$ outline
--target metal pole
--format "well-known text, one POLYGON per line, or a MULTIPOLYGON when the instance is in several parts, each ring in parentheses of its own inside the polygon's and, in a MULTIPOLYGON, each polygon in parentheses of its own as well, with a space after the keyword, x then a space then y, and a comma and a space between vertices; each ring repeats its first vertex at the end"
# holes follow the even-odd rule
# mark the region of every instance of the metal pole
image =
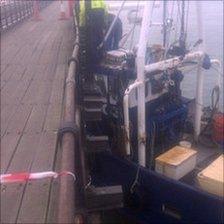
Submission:
MULTIPOLYGON (((196 92, 195 109, 194 128, 194 139, 197 141, 200 134, 201 128, 201 121, 203 105, 203 92, 204 76, 203 76, 201 63, 202 63, 201 59, 199 59, 197 73, 197 87, 196 92)), ((202 11, 201 13, 202 6, 200 1, 196 1, 196 5, 198 30, 198 35, 199 39, 202 39, 203 41, 201 45, 199 45, 201 49, 200 50, 204 51, 204 35, 203 30, 202 15, 202 11)))
MULTIPOLYGON (((137 69, 137 80, 140 82, 144 83, 145 81, 145 76, 144 72, 145 64, 145 57, 147 45, 147 41, 149 34, 150 22, 149 17, 150 19, 150 15, 152 3, 151 1, 146 1, 145 5, 142 24, 141 29, 137 55, 136 61, 137 69)), ((145 120, 146 122, 145 115, 145 84, 144 84, 138 87, 138 161, 140 165, 145 166, 146 164, 146 139, 145 120)))
POLYGON ((181 24, 180 37, 179 44, 181 48, 185 50, 185 0, 182 0, 182 11, 181 24))
POLYGON ((166 41, 167 37, 166 38, 167 32, 166 28, 167 30, 166 22, 167 14, 166 16, 167 12, 167 1, 165 0, 163 3, 163 33, 164 31, 163 36, 163 47, 166 48, 166 43, 167 45, 166 41))
POLYGON ((130 130, 129 121, 130 123, 129 116, 129 95, 131 94, 132 90, 136 89, 138 86, 143 85, 145 84, 137 81, 136 81, 128 87, 125 92, 125 94, 123 100, 124 119, 124 123, 126 138, 125 143, 126 155, 129 156, 131 155, 130 144, 130 130))
MULTIPOLYGON (((61 178, 60 183, 59 193, 58 214, 58 223, 74 223, 75 219, 75 184, 73 178, 61 178)), ((64 122, 70 122, 75 123, 75 113, 76 109, 75 98, 75 90, 76 86, 75 79, 75 75, 77 71, 77 66, 75 61, 71 61, 69 68, 68 74, 66 79, 65 94, 64 122)), ((61 170, 65 170, 74 173, 75 163, 75 156, 76 158, 75 150, 76 142, 77 138, 71 133, 64 133, 62 140, 62 151, 61 166, 61 170)), ((77 59, 78 55, 79 47, 78 42, 79 44, 79 38, 78 29, 76 29, 76 42, 73 52, 72 57, 77 59)))

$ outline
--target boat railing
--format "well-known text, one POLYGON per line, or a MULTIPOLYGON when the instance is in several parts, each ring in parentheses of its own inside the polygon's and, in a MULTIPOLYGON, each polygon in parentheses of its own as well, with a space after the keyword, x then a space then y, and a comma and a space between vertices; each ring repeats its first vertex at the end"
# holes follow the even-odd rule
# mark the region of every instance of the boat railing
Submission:
MULTIPOLYGON (((145 78, 144 82, 137 79, 133 82, 135 83, 130 84, 126 90, 123 98, 124 124, 126 140, 125 142, 126 154, 129 157, 131 153, 130 148, 130 129, 129 125, 130 121, 129 116, 129 108, 130 106, 129 101, 130 95, 133 90, 138 88, 143 85, 147 82, 150 75, 156 72, 160 73, 165 71, 169 69, 180 68, 191 66, 191 62, 195 63, 195 62, 200 65, 206 55, 204 52, 200 51, 194 51, 196 52, 191 52, 185 55, 185 57, 176 57, 169 59, 150 64, 146 65, 145 66, 145 78)), ((215 59, 210 59, 211 65, 214 65, 218 67, 218 73, 216 85, 220 90, 221 81, 221 77, 220 73, 221 69, 221 63, 219 60, 215 59)), ((203 94, 203 92, 199 94, 203 94)), ((145 98, 145 102, 146 104, 146 100, 145 98)))

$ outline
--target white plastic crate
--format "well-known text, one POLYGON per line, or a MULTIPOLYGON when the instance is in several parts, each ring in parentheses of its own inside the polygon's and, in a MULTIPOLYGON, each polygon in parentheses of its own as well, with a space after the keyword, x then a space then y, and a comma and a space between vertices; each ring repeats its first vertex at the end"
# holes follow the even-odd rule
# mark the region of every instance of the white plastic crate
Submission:
POLYGON ((197 152, 194 150, 187 148, 186 148, 179 146, 175 146, 175 147, 157 157, 156 159, 155 168, 156 172, 160 173, 168 177, 178 180, 194 169, 196 164, 196 156, 197 152))

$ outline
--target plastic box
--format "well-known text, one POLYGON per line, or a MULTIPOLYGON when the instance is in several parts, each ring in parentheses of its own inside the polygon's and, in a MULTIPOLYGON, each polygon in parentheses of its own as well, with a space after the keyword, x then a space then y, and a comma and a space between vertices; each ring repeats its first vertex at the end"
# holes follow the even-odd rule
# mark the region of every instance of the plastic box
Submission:
POLYGON ((224 196, 224 174, 223 170, 224 162, 224 155, 222 155, 215 160, 207 167, 199 173, 198 172, 197 178, 199 185, 202 189, 213 194, 215 194, 222 197, 224 196))
POLYGON ((179 146, 175 146, 175 147, 166 152, 162 154, 156 158, 155 167, 156 172, 160 173, 164 175, 173 179, 178 180, 194 169, 196 164, 196 156, 197 152, 194 150, 187 148, 186 148, 179 146))

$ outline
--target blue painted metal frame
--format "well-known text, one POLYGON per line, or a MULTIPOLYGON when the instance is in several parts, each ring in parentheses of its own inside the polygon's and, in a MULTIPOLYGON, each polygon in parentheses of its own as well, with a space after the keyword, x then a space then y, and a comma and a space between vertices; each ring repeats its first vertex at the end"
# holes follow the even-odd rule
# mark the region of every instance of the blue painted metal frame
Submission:
POLYGON ((140 170, 137 188, 134 194, 130 194, 130 188, 135 178, 137 170, 137 165, 124 159, 115 156, 109 153, 101 153, 95 156, 95 162, 94 169, 92 172, 93 184, 98 185, 112 185, 118 184, 122 185, 125 197, 125 208, 120 211, 122 213, 126 216, 137 222, 135 223, 223 223, 223 198, 207 193, 196 188, 180 182, 181 181, 176 181, 154 172, 141 167, 140 170), (176 209, 181 218, 177 219, 164 213, 163 208, 164 204, 176 209))

